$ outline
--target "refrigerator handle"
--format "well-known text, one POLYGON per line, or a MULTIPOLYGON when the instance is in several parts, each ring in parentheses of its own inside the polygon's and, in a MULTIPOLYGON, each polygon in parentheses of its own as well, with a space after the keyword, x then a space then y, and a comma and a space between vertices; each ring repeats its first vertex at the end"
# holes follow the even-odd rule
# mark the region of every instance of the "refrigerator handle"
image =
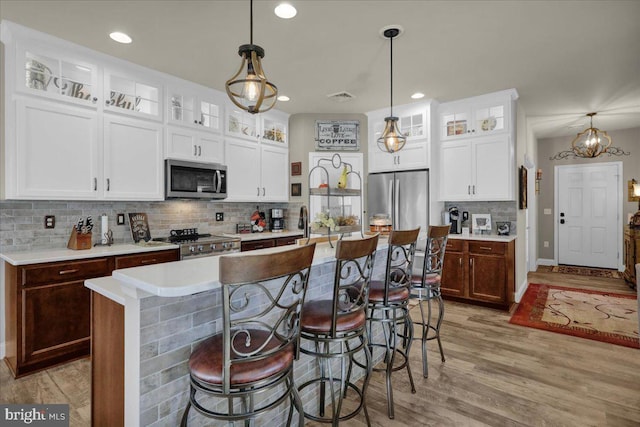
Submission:
POLYGON ((394 178, 395 184, 395 203, 393 206, 394 211, 393 228, 395 229, 399 229, 399 217, 400 195, 400 180, 396 178, 394 178))

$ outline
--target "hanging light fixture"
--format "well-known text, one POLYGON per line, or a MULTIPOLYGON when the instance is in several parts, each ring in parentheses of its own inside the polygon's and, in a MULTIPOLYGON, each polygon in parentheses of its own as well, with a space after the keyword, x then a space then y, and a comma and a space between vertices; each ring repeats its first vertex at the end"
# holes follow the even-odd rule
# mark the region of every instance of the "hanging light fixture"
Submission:
POLYGON ((397 152, 403 148, 406 142, 406 138, 401 132, 398 126, 398 117, 393 117, 393 38, 398 36, 400 33, 400 29, 393 27, 384 30, 383 35, 390 40, 390 115, 384 119, 385 121, 385 126, 382 135, 377 139, 378 147, 382 150, 391 153, 397 152))
POLYGON ((594 158, 606 153, 612 142, 611 139, 606 132, 593 127, 593 118, 597 113, 588 113, 586 116, 590 118, 590 127, 577 134, 576 138, 572 142, 572 149, 577 157, 594 158))
POLYGON ((277 87, 266 79, 262 66, 261 61, 265 54, 263 48, 253 44, 253 0, 250 0, 250 43, 241 45, 238 50, 238 54, 242 57, 242 61, 237 73, 230 79, 226 83, 226 92, 233 103, 240 108, 252 114, 264 112, 272 108, 275 104, 277 97, 277 87))

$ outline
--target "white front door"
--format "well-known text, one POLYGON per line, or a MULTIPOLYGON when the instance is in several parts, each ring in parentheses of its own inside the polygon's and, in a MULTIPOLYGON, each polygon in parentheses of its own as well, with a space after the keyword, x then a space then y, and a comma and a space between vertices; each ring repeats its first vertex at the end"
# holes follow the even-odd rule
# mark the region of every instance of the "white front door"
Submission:
POLYGON ((617 269, 619 265, 619 254, 621 221, 619 217, 620 207, 620 187, 619 180, 622 170, 621 162, 584 165, 556 166, 557 188, 557 199, 558 263, 562 264, 617 269))

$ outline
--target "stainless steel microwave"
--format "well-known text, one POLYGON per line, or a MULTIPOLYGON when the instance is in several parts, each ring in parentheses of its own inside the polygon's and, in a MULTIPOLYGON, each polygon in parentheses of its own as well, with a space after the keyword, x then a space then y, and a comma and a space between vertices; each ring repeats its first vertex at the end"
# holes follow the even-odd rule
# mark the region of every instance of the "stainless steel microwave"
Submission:
POLYGON ((227 168, 225 165, 210 163, 202 163, 169 159, 165 161, 165 199, 177 198, 188 199, 225 199, 227 196, 227 168))

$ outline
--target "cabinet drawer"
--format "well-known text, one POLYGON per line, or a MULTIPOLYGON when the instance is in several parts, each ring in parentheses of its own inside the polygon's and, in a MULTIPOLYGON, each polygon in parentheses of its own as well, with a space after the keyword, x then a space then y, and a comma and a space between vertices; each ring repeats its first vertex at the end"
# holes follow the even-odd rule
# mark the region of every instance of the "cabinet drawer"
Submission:
POLYGON ((469 241, 469 252, 479 254, 490 254, 503 255, 505 252, 506 244, 502 242, 476 241, 469 241))
POLYGON ((43 264, 35 264, 22 268, 22 285, 27 286, 85 279, 106 276, 110 275, 109 261, 106 257, 81 261, 65 262, 43 264))
POLYGON ((291 236, 287 237, 284 237, 276 239, 276 246, 280 246, 291 245, 295 244, 297 239, 303 237, 301 236, 291 236))
POLYGON ((241 242, 241 251, 249 251, 266 248, 270 248, 276 246, 275 239, 261 239, 263 240, 258 240, 246 242, 241 242))
POLYGON ((463 240, 453 239, 447 239, 446 251, 450 251, 463 252, 464 242, 463 240))
POLYGON ((123 256, 117 256, 115 259, 115 269, 120 269, 167 262, 175 261, 179 260, 179 254, 178 250, 172 250, 160 251, 148 253, 123 256))

